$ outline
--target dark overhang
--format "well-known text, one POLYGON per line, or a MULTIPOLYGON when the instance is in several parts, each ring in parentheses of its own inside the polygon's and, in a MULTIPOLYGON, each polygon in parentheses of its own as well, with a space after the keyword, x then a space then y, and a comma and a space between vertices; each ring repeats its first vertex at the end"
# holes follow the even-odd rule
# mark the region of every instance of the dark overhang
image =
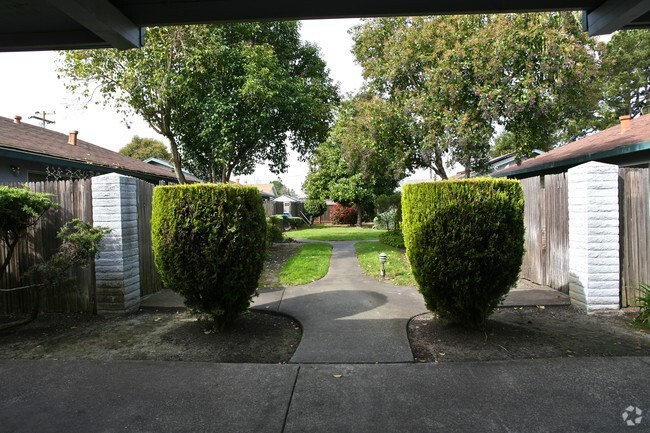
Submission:
POLYGON ((149 26, 243 21, 287 20, 412 15, 427 15, 575 10, 585 11, 585 29, 593 35, 606 34, 621 29, 650 27, 650 0, 472 0, 441 1, 437 0, 331 0, 325 1, 293 0, 1 0, 0 5, 0 51, 13 51, 112 47, 124 49, 142 46, 141 28, 149 26))

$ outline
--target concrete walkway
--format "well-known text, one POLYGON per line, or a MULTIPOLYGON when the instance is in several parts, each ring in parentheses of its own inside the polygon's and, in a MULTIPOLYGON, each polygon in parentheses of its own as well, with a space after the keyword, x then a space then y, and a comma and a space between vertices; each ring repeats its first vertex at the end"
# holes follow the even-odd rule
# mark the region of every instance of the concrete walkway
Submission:
POLYGON ((149 433, 255 432, 259 433, 338 432, 371 433, 385 432, 526 433, 549 432, 650 432, 650 357, 632 358, 571 358, 490 362, 470 362, 427 364, 333 364, 285 365, 223 364, 180 362, 0 360, 0 433, 95 433, 132 432, 149 433), (642 419, 633 414, 626 417, 639 424, 628 428, 622 414, 631 406, 642 410, 642 419))
POLYGON ((334 247, 328 274, 322 279, 306 285, 290 287, 283 290, 267 292, 255 301, 253 308, 277 311, 295 318, 302 324, 303 330, 302 340, 291 360, 292 363, 341 363, 412 362, 413 358, 407 335, 407 326, 409 318, 427 311, 422 297, 414 287, 397 286, 369 278, 361 270, 354 247, 355 242, 330 242, 334 247))

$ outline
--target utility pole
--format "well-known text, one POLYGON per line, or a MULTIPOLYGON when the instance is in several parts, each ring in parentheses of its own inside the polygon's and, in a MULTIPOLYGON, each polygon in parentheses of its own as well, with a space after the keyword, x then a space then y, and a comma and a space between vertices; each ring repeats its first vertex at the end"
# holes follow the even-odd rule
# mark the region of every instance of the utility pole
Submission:
POLYGON ((54 115, 57 113, 53 112, 49 113, 44 111, 42 112, 42 113, 39 111, 35 112, 35 115, 28 117, 31 119, 36 119, 40 121, 41 121, 42 125, 41 125, 44 129, 46 126, 46 124, 54 124, 55 122, 56 121, 46 119, 48 118, 45 117, 49 115, 54 115), (42 115, 42 117, 38 117, 42 115))

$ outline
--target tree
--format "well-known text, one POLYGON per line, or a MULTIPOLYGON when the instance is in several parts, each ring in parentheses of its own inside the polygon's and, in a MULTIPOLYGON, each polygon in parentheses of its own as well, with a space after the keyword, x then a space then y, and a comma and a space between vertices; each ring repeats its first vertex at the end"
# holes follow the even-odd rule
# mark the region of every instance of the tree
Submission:
POLYGON ((130 143, 120 149, 118 153, 140 160, 145 160, 152 157, 167 161, 171 161, 171 155, 164 144, 157 140, 150 138, 141 138, 137 135, 134 135, 130 143))
POLYGON ((354 29, 354 54, 364 70, 364 75, 371 90, 386 99, 393 110, 402 121, 403 135, 412 146, 411 153, 412 168, 430 168, 443 179, 447 179, 445 159, 450 163, 461 162, 469 169, 482 167, 486 164, 490 138, 492 134, 493 113, 485 105, 478 73, 473 59, 481 54, 481 48, 466 42, 484 26, 484 18, 477 16, 454 17, 379 18, 365 21, 354 29))
POLYGON ((342 104, 337 121, 327 141, 320 145, 310 162, 310 171, 303 187, 310 199, 330 199, 346 206, 354 206, 357 211, 357 226, 361 225, 364 212, 373 206, 373 200, 376 195, 392 193, 401 179, 405 177, 404 161, 406 157, 401 151, 399 146, 392 146, 388 143, 394 136, 394 129, 385 125, 390 124, 390 119, 383 110, 386 107, 383 100, 362 94, 342 104))
POLYGON ((327 210, 327 205, 325 200, 319 199, 307 199, 304 204, 305 215, 309 218, 309 222, 310 226, 314 224, 314 218, 318 217, 324 214, 327 210))
POLYGON ((618 116, 629 115, 633 118, 638 116, 647 111, 650 104, 650 30, 629 30, 616 32, 605 46, 602 58, 601 84, 604 97, 600 107, 599 114, 601 120, 600 129, 615 125, 618 121, 618 116))
POLYGON ((189 162, 188 167, 212 181, 227 182, 233 174, 251 174, 257 164, 268 162, 271 172, 278 174, 286 170, 287 142, 304 158, 308 157, 316 146, 326 139, 333 116, 333 107, 338 101, 338 90, 329 77, 326 67, 315 46, 300 41, 297 22, 232 24, 225 26, 203 27, 202 43, 214 47, 211 51, 200 58, 190 72, 192 78, 188 83, 182 117, 178 130, 183 146, 182 154, 189 162), (191 97, 201 93, 201 98, 191 97))
POLYGON ((147 44, 139 50, 84 50, 64 52, 59 74, 68 79, 68 88, 90 98, 98 91, 105 104, 112 104, 125 113, 131 111, 141 115, 153 129, 169 140, 175 170, 180 183, 186 182, 181 169, 181 158, 187 159, 187 167, 206 180, 227 182, 232 174, 249 174, 256 164, 269 160, 273 171, 280 172, 286 167, 286 139, 302 154, 306 155, 325 138, 331 119, 331 105, 338 100, 337 88, 332 84, 316 47, 299 42, 297 22, 276 23, 238 23, 232 24, 152 28, 146 29, 147 44))
POLYGON ((274 185, 276 192, 280 195, 286 195, 295 196, 296 194, 294 190, 284 185, 280 179, 277 179, 270 182, 270 183, 274 185))
POLYGON ((596 101, 593 83, 597 71, 595 59, 596 43, 582 32, 580 23, 574 14, 566 12, 539 14, 515 14, 371 19, 354 28, 354 54, 363 68, 369 89, 382 98, 403 118, 410 142, 413 168, 430 168, 443 179, 447 177, 446 166, 456 163, 464 165, 467 175, 471 170, 482 171, 489 158, 489 142, 497 123, 503 124, 508 131, 514 134, 522 155, 535 148, 543 148, 556 140, 559 133, 575 127, 567 120, 593 111, 596 101))
POLYGON ((594 112, 598 101, 598 93, 595 85, 598 74, 597 56, 598 46, 596 41, 583 32, 581 21, 578 14, 570 12, 489 15, 489 22, 471 42, 482 49, 484 54, 478 60, 486 80, 484 96, 499 116, 499 122, 512 134, 517 145, 516 150, 520 156, 527 156, 533 149, 550 150, 556 143, 569 141, 585 134, 584 125, 575 122, 594 112))

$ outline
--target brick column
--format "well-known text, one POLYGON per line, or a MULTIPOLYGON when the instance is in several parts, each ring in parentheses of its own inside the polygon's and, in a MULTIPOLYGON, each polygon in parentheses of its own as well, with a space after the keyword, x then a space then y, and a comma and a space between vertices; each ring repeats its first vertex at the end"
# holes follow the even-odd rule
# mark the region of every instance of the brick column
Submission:
POLYGON ((620 304, 619 225, 618 166, 596 162, 590 162, 573 168, 568 171, 569 237, 569 288, 572 303, 589 311, 618 309, 620 304))
POLYGON ((93 224, 97 226, 105 226, 110 228, 111 232, 104 238, 101 250, 95 264, 96 274, 96 287, 97 307, 98 311, 132 311, 138 309, 140 302, 140 280, 137 211, 136 194, 136 179, 129 177, 113 173, 92 178, 93 224))

